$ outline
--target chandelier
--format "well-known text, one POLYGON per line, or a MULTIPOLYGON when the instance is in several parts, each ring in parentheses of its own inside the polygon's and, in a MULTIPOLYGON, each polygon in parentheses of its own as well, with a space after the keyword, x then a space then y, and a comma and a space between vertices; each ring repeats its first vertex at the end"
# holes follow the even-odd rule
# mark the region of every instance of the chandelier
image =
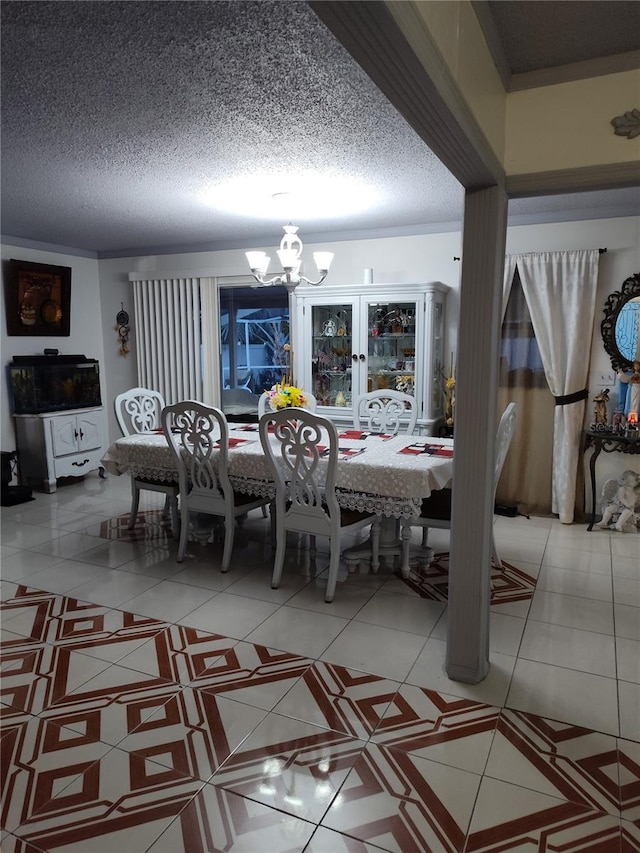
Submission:
POLYGON ((325 280, 334 256, 332 252, 314 252, 313 257, 320 277, 315 281, 299 273, 303 244, 297 233, 299 228, 291 224, 284 226, 285 234, 282 239, 277 254, 284 271, 282 274, 274 275, 270 280, 266 277, 271 258, 265 252, 251 251, 245 253, 253 276, 262 286, 283 285, 290 291, 294 290, 300 282, 305 282, 311 285, 319 285, 325 280))

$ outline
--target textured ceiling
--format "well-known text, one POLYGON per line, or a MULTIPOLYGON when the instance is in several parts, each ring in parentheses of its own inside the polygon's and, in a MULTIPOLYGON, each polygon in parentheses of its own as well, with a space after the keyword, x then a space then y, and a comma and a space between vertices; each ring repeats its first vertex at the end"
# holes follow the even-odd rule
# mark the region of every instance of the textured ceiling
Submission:
POLYGON ((528 72, 637 50, 640 42, 640 2, 635 0, 555 0, 488 0, 490 11, 498 32, 507 63, 512 73, 528 72))
MULTIPOLYGON (((101 256, 272 244, 284 222, 293 217, 304 239, 409 232, 422 226, 433 230, 462 220, 463 190, 307 6, 303 2, 237 0, 233 2, 100 2, 19 2, 3 0, 2 17, 2 235, 96 252, 101 256), (311 211, 272 202, 272 193, 299 190, 311 201, 311 211), (232 184, 238 188, 231 194, 232 210, 223 192, 232 184), (359 192, 366 193, 367 207, 358 210, 359 192), (241 188, 251 187, 252 194, 240 202, 241 188)), ((564 210, 584 211, 586 197, 549 200, 531 199, 511 203, 510 212, 520 216, 562 218, 564 210)), ((587 194, 592 217, 600 210, 637 212, 640 202, 634 189, 612 194, 587 194)), ((497 6, 586 6, 590 3, 506 3, 497 6)))

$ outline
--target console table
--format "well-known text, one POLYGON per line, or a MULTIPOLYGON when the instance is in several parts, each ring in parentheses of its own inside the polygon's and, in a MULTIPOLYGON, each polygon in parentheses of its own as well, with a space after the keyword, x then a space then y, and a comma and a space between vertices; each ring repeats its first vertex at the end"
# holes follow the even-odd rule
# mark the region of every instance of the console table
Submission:
POLYGON ((640 438, 628 438, 624 435, 603 431, 598 431, 587 429, 585 433, 585 451, 592 446, 593 450, 589 463, 592 494, 592 511, 588 531, 591 531, 595 522, 596 508, 596 489, 595 468, 597 458, 602 450, 606 453, 617 452, 629 454, 640 454, 640 438))

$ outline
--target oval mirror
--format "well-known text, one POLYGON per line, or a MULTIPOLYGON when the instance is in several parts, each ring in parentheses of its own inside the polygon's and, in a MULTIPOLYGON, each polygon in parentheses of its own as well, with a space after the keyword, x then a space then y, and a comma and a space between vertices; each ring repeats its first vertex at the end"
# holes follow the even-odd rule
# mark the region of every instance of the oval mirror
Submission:
POLYGON ((601 324, 601 332, 604 346, 611 359, 612 366, 615 371, 631 371, 633 362, 640 359, 640 272, 624 280, 621 290, 613 293, 607 299, 604 309, 604 318, 601 324))

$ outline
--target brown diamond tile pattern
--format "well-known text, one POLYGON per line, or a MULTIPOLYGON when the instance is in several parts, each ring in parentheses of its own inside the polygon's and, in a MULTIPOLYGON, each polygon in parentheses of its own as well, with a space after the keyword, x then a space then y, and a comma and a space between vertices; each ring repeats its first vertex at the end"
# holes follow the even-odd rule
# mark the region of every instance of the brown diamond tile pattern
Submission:
POLYGON ((179 769, 186 774, 207 782, 220 765, 260 722, 266 714, 264 710, 189 688, 175 692, 153 715, 143 718, 129 736, 118 744, 120 749, 141 754, 148 754, 159 763, 175 766, 176 756, 180 757, 179 769))
POLYGON ((487 775, 597 810, 620 816, 620 794, 617 744, 614 737, 569 724, 556 722, 522 712, 503 710, 498 721, 496 733, 486 770, 487 775))
POLYGON ((28 842, 13 835, 9 834, 1 838, 2 849, 2 853, 46 853, 41 848, 37 848, 28 842))
POLYGON ((26 714, 37 714, 45 712, 65 697, 67 693, 90 679, 95 673, 97 668, 105 668, 107 664, 101 664, 67 649, 45 644, 28 645, 21 649, 14 648, 0 656, 2 677, 0 685, 0 694, 3 704, 2 717, 26 714))
POLYGON ((31 714, 37 714, 58 725, 78 731, 94 731, 96 738, 114 745, 129 734, 144 718, 153 714, 179 690, 180 686, 168 680, 102 661, 62 648, 44 645, 33 651, 28 649, 22 657, 15 650, 8 656, 15 670, 2 677, 1 692, 3 704, 0 713, 3 721, 19 721, 31 714))
POLYGON ((100 619, 110 608, 94 606, 85 602, 78 603, 66 596, 42 591, 19 585, 13 598, 3 602, 0 612, 3 626, 12 632, 34 642, 46 642, 51 632, 55 637, 60 629, 58 620, 68 618, 73 626, 75 622, 86 630, 90 630, 89 625, 100 625, 100 619))
MULTIPOLYGON (((59 848, 157 853, 204 852, 233 848, 284 851, 320 851, 360 853, 428 851, 562 851, 566 853, 635 853, 640 850, 640 745, 579 727, 448 695, 253 644, 104 607, 16 584, 0 608, 8 639, 1 645, 0 808, 3 853, 39 853, 59 848)), ((493 604, 531 598, 536 580, 507 563, 505 572, 493 572, 493 604)), ((439 554, 426 572, 412 574, 408 584, 423 597, 446 599, 448 554, 439 554)), ((107 538, 120 538, 129 516, 107 522, 107 538)))
POLYGON ((230 653, 237 641, 218 634, 178 625, 170 625, 155 634, 151 640, 138 648, 121 661, 122 664, 178 683, 188 684, 205 676, 220 658, 230 653))
POLYGON ((270 713, 211 778, 211 783, 307 820, 319 821, 364 747, 364 742, 340 733, 270 713))
POLYGON ((12 828, 13 833, 38 848, 48 851, 61 847, 81 851, 96 850, 144 853, 201 788, 203 783, 183 772, 183 757, 174 745, 141 753, 128 753, 113 747, 104 753, 105 745, 97 741, 77 746, 68 746, 67 752, 53 757, 51 770, 44 771, 30 780, 25 795, 29 808, 19 825, 12 828), (154 762, 155 755, 162 755, 165 765, 154 762))
POLYGON ((322 825, 394 853, 409 853, 415 851, 437 851, 441 853, 460 853, 463 849, 467 830, 481 778, 475 774, 430 761, 409 753, 377 746, 369 742, 322 821, 322 825))
POLYGON ((640 849, 640 827, 636 824, 621 820, 621 853, 637 853, 640 849))
MULTIPOLYGON (((423 598, 439 601, 448 601, 448 580, 449 552, 434 554, 432 562, 426 567, 411 568, 410 577, 402 580, 406 584, 423 598)), ((531 599, 535 590, 536 579, 509 563, 503 560, 504 571, 492 567, 491 578, 492 589, 491 604, 502 604, 521 601, 527 601, 531 599)))
POLYGON ((305 848, 304 853, 380 853, 383 848, 359 841, 360 840, 351 837, 320 826, 316 830, 309 845, 305 848))
POLYGON ((618 739, 618 751, 620 782, 620 805, 622 818, 634 824, 637 829, 638 842, 638 850, 640 850, 640 743, 618 739))
POLYGON ((388 748, 414 753, 422 757, 481 774, 485 766, 500 713, 500 709, 483 703, 444 694, 424 688, 402 685, 373 735, 372 741, 388 748))
POLYGON ((550 853, 554 851, 565 853, 618 853, 621 848, 622 836, 619 817, 590 809, 577 803, 565 801, 528 789, 505 783, 485 776, 482 782, 464 853, 503 853, 507 851, 530 851, 534 853, 550 853))
POLYGON ((305 672, 314 661, 310 659, 293 653, 285 652, 250 643, 228 640, 229 645, 214 662, 194 678, 190 686, 215 695, 222 695, 270 710, 305 672))
POLYGON ((213 853, 231 850, 295 853, 308 849, 306 845, 315 829, 315 825, 214 786, 208 785, 198 793, 151 848, 148 853, 213 853))
POLYGON ((136 543, 145 542, 156 547, 168 545, 172 538, 170 519, 164 515, 162 510, 149 510, 138 513, 135 526, 131 531, 128 527, 129 521, 129 514, 112 518, 100 523, 100 538, 136 543))
POLYGON ((2 760, 2 803, 1 824, 3 828, 13 830, 27 822, 36 811, 47 808, 59 788, 69 784, 109 750, 109 746, 98 741, 95 731, 90 729, 80 733, 59 726, 47 720, 26 715, 22 720, 3 725, 0 743, 0 753, 2 760))
MULTIPOLYGON (((167 623, 155 619, 76 600, 72 597, 43 592, 19 585, 15 598, 3 603, 0 613, 4 627, 29 641, 69 647, 76 651, 83 651, 100 644, 128 643, 132 640, 146 640, 167 627, 167 623)), ((17 644, 17 640, 1 645, 3 649, 17 644)))
POLYGON ((276 712, 314 724, 324 726, 351 736, 365 739, 371 736, 397 693, 398 683, 388 679, 316 660, 304 673, 302 677, 275 708, 276 712))
MULTIPOLYGON (((2 644, 0 655, 2 718, 40 713, 53 718, 61 714, 70 720, 76 713, 83 717, 88 713, 108 704, 103 694, 84 702, 77 694, 79 688, 109 666, 110 660, 116 660, 162 631, 166 623, 124 612, 81 602, 69 597, 43 593, 22 587, 15 598, 5 604, 3 615, 17 632, 15 638, 2 644)), ((170 679, 160 676, 146 678, 139 672, 127 671, 127 678, 133 693, 162 687, 170 679)), ((124 686, 120 684, 120 692, 125 693, 124 686)))

